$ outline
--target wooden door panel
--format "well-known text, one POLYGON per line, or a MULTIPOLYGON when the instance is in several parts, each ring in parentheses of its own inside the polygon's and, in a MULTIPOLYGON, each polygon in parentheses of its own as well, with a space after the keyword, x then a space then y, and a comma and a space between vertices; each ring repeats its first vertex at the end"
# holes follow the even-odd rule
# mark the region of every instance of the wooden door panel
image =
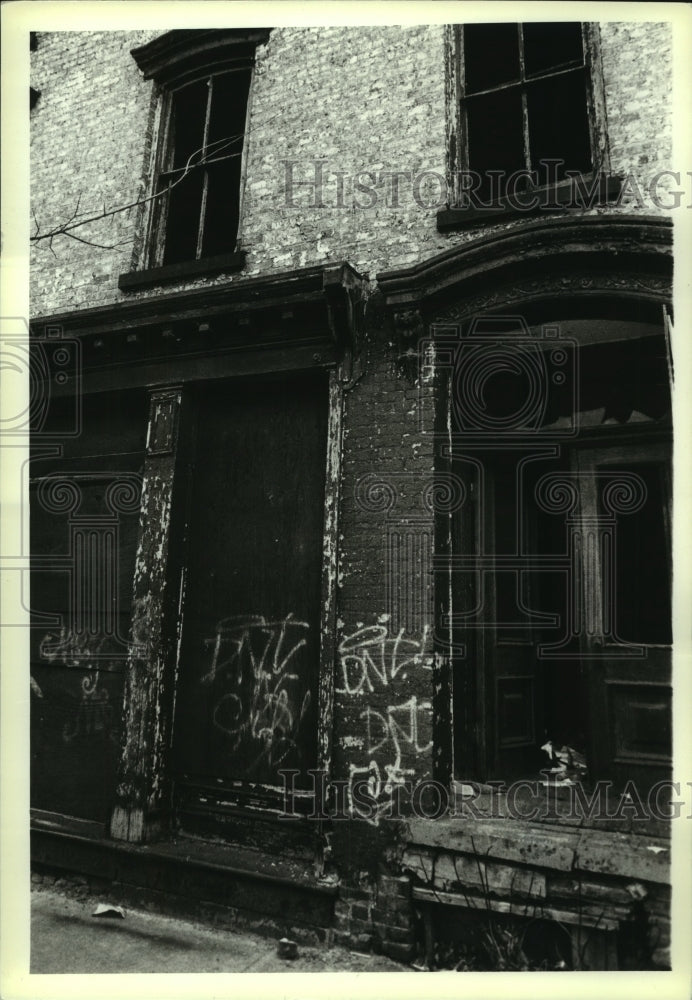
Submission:
POLYGON ((200 397, 186 564, 185 598, 174 739, 175 758, 178 776, 187 780, 243 781, 280 786, 280 767, 304 771, 315 766, 320 632, 320 610, 327 406, 325 378, 321 375, 227 384, 200 397))
POLYGON ((610 777, 620 784, 632 779, 645 789, 655 781, 669 777, 672 755, 671 633, 670 443, 662 440, 610 447, 584 448, 575 453, 575 471, 581 484, 581 525, 598 523, 612 535, 610 565, 606 563, 603 546, 594 550, 597 558, 589 576, 582 573, 581 585, 586 600, 595 593, 599 629, 583 637, 584 654, 588 657, 592 728, 591 753, 593 777, 610 777))
POLYGON ((657 765, 670 763, 670 744, 671 690, 668 685, 651 682, 632 682, 610 679, 607 683, 607 693, 610 725, 612 757, 616 764, 657 765))

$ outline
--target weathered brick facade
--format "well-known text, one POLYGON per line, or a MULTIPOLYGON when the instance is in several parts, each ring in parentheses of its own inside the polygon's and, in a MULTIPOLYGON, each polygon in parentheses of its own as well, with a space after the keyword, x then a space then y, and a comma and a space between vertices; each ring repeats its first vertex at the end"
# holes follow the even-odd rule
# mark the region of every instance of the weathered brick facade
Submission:
MULTIPOLYGON (((46 317, 77 330, 92 353, 120 338, 107 365, 94 355, 95 386, 102 391, 114 368, 137 372, 135 349, 142 352, 142 368, 123 385, 170 393, 150 409, 149 450, 161 407, 170 405, 169 443, 147 458, 145 477, 154 484, 141 509, 161 513, 161 526, 140 525, 134 627, 154 629, 151 608, 173 601, 163 578, 178 557, 169 546, 172 497, 187 457, 179 384, 218 377, 211 338, 246 328, 243 352, 282 324, 303 322, 294 310, 320 301, 320 337, 344 323, 328 346, 304 347, 307 363, 332 369, 332 433, 335 515, 326 529, 336 561, 324 601, 334 622, 322 646, 319 736, 321 758, 351 809, 357 782, 369 792, 366 821, 340 819, 319 829, 318 868, 332 876, 334 939, 357 948, 375 948, 404 961, 425 951, 421 920, 430 934, 435 906, 463 907, 466 894, 491 897, 496 913, 516 913, 516 900, 540 904, 549 920, 590 907, 588 925, 608 934, 589 961, 609 966, 614 934, 645 910, 655 962, 664 965, 669 923, 665 904, 667 841, 612 825, 597 846, 603 855, 628 849, 652 862, 642 874, 583 857, 588 837, 562 863, 554 858, 575 827, 520 827, 520 839, 535 836, 538 859, 511 851, 512 823, 505 816, 484 851, 473 843, 474 820, 464 819, 438 843, 433 818, 412 829, 386 819, 400 786, 428 781, 454 782, 450 659, 433 632, 451 601, 432 563, 456 550, 448 524, 456 481, 444 465, 445 393, 432 347, 429 365, 418 349, 434 322, 461 325, 482 308, 514 310, 524 301, 617 293, 640 265, 652 312, 670 296, 665 268, 665 181, 651 193, 651 179, 671 166, 670 82, 672 45, 670 24, 616 22, 599 25, 610 174, 632 179, 622 204, 500 220, 441 233, 436 223, 448 161, 445 67, 449 30, 446 26, 278 28, 257 48, 246 139, 239 248, 247 254, 243 269, 122 292, 118 277, 145 269, 148 206, 132 204, 148 195, 161 123, 157 84, 144 78, 130 52, 157 37, 151 32, 39 33, 30 80, 41 95, 32 113, 31 179, 33 216, 41 233, 79 213, 133 207, 75 230, 86 244, 60 236, 34 246, 31 311, 37 330, 46 317), (168 392, 165 365, 189 334, 202 371, 172 361, 168 392), (652 237, 616 227, 633 216, 644 217, 652 237), (480 858, 492 858, 485 885, 477 880, 480 858), (351 266, 328 286, 328 269, 344 262, 351 266), (542 276, 565 253, 553 280, 542 276), (501 249, 516 236, 518 249, 501 249)), ((127 766, 120 773, 111 835, 126 840, 161 839, 171 827, 169 741, 175 632, 169 630, 167 651, 130 665, 125 689, 127 766)), ((135 868, 122 882, 163 891, 135 868)), ((294 879, 306 893, 321 887, 304 871, 294 879)), ((296 911, 295 927, 309 926, 308 906, 296 911)), ((252 364, 234 369, 224 356, 228 376, 252 373, 252 364)), ((203 906, 224 905, 205 888, 203 906)), ((155 626, 163 635, 167 626, 164 609, 155 626)), ((55 864, 49 847, 39 860, 55 864)))
MULTIPOLYGON (((420 199, 434 206, 426 210, 414 201, 411 183, 401 178, 399 207, 392 207, 391 172, 404 171, 414 178, 428 171, 445 175, 444 25, 414 27, 275 29, 258 56, 250 119, 241 244, 249 253, 244 277, 345 259, 364 275, 409 265, 461 241, 479 239, 484 229, 442 236, 435 230, 435 212, 444 199, 435 180, 429 194, 421 181, 420 199), (375 196, 353 190, 352 177, 360 171, 374 171, 380 182, 361 181, 376 192, 377 203, 369 208, 353 207, 353 199, 367 205, 375 196), (324 208, 312 208, 316 161, 323 161, 324 208), (286 205, 286 161, 294 161, 294 205, 286 205), (335 170, 345 174, 341 208, 335 170)), ((71 216, 81 196, 80 211, 131 203, 143 195, 147 183, 155 121, 151 82, 143 82, 128 51, 153 37, 145 32, 99 32, 80 35, 47 32, 32 57, 32 85, 41 91, 32 137, 32 177, 34 209, 42 229, 71 216)), ((667 96, 670 84, 672 39, 670 24, 615 23, 600 24, 603 71, 612 173, 633 176, 646 199, 646 213, 661 211, 647 194, 651 177, 671 167, 673 118, 667 96), (654 65, 641 54, 656 51, 654 65)), ((134 244, 98 254, 88 247, 55 245, 56 257, 42 247, 33 274, 32 296, 34 316, 105 304, 123 298, 117 289, 117 274, 137 265, 142 251, 142 212, 134 209, 89 228, 84 234, 109 244, 134 239, 134 244)), ((623 198, 622 210, 643 210, 640 205, 623 198)), ((521 223, 505 223, 489 230, 498 231, 521 223)))

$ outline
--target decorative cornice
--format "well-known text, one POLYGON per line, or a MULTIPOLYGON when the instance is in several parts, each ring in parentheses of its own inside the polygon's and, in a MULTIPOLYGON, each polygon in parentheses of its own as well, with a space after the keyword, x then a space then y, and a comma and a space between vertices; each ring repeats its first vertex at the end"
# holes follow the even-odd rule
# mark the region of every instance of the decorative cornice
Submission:
POLYGON ((161 35, 144 45, 130 50, 145 79, 153 79, 162 84, 182 82, 192 74, 213 69, 222 65, 230 68, 252 65, 257 45, 267 43, 271 28, 255 28, 172 30, 161 35))
POLYGON ((527 296, 540 290, 534 284, 540 282, 543 290, 563 291, 565 282, 574 289, 581 280, 585 287, 598 287, 598 273, 618 272, 620 276, 633 275, 618 286, 625 293, 628 280, 655 295, 669 297, 672 279, 672 222, 666 217, 608 216, 549 219, 498 232, 464 243, 409 268, 377 273, 377 283, 392 314, 417 310, 428 316, 467 298, 501 299, 500 287, 525 284, 527 296))
POLYGON ((362 306, 364 279, 346 262, 324 267, 313 267, 172 293, 119 302, 108 306, 38 317, 31 321, 32 335, 41 339, 55 335, 55 331, 83 342, 82 354, 86 367, 99 367, 107 356, 109 365, 141 362, 148 357, 179 357, 187 352, 212 356, 215 351, 239 348, 250 349, 317 340, 332 344, 337 356, 357 353, 362 335, 362 306))
POLYGON ((457 323, 480 313, 519 306, 528 302, 547 298, 583 296, 617 296, 623 298, 665 303, 670 302, 671 284, 669 276, 637 275, 627 271, 614 272, 597 269, 590 273, 579 273, 555 276, 550 274, 532 278, 501 283, 478 294, 465 296, 462 300, 435 311, 431 316, 431 320, 438 323, 451 322, 457 323))

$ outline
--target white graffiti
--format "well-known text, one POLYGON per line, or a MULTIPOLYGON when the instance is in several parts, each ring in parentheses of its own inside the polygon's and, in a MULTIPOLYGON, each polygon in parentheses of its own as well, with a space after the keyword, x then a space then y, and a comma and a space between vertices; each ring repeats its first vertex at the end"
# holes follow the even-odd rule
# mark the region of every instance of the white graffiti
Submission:
MULTIPOLYGON (((419 757, 432 749, 432 741, 420 735, 426 731, 432 712, 431 701, 413 696, 378 709, 369 705, 359 714, 363 724, 362 738, 349 737, 343 741, 344 749, 362 749, 364 762, 349 762, 347 796, 349 811, 370 823, 377 825, 384 816, 390 815, 397 791, 417 774, 414 765, 419 757)), ((433 658, 427 651, 429 640, 429 626, 424 626, 420 639, 405 635, 403 628, 391 637, 387 623, 387 616, 381 616, 375 626, 358 626, 356 631, 342 638, 338 648, 343 684, 338 693, 359 698, 370 693, 387 691, 391 697, 406 679, 409 668, 432 669, 433 658)))
POLYGON ((396 769, 400 766, 402 750, 408 747, 412 752, 423 753, 430 749, 433 743, 429 742, 421 747, 418 742, 418 724, 419 710, 427 713, 432 709, 429 701, 418 702, 417 696, 412 696, 405 702, 397 706, 388 706, 385 715, 369 707, 360 716, 366 720, 367 746, 368 753, 374 753, 391 744, 391 750, 394 754, 396 769))
POLYGON ((227 617, 218 623, 213 637, 205 642, 213 651, 211 668, 201 679, 202 684, 237 688, 225 691, 215 703, 212 716, 214 726, 233 739, 231 749, 236 750, 242 744, 250 744, 258 753, 248 770, 254 772, 263 765, 275 769, 297 745, 297 736, 311 704, 311 690, 305 689, 301 698, 302 684, 299 674, 292 671, 298 651, 308 643, 304 633, 310 626, 289 614, 285 619, 269 620, 260 615, 227 617))
POLYGON ((426 647, 429 633, 429 626, 425 625, 420 640, 405 636, 405 630, 401 629, 392 638, 385 623, 361 628, 341 640, 338 650, 344 688, 336 689, 338 693, 352 695, 371 693, 379 686, 389 686, 398 675, 405 676, 407 669, 413 667, 431 669, 433 657, 422 655, 426 647))
MULTIPOLYGON (((73 720, 64 724, 62 735, 64 742, 68 743, 80 736, 92 736, 101 732, 114 743, 118 737, 113 725, 113 711, 107 690, 99 686, 99 673, 97 669, 93 674, 83 674, 80 683, 80 699, 73 720)), ((95 640, 93 636, 87 640, 62 627, 58 635, 47 633, 39 643, 39 655, 44 660, 70 668, 90 668, 94 659, 101 658, 105 637, 95 640)), ((42 690, 32 676, 31 689, 40 698, 44 697, 42 690)))
POLYGON ((89 642, 77 636, 71 631, 63 627, 57 637, 52 633, 46 634, 39 644, 39 654, 41 658, 50 662, 56 662, 68 667, 79 667, 100 655, 106 637, 100 638, 96 643, 92 636, 89 642))
POLYGON ((91 736, 101 732, 115 743, 117 736, 113 729, 113 714, 107 690, 99 687, 99 674, 97 670, 93 676, 84 675, 81 680, 81 698, 74 721, 70 723, 66 723, 63 729, 63 740, 68 743, 80 736, 91 736))
POLYGON ((407 779, 415 776, 415 768, 402 766, 405 754, 426 754, 432 747, 432 741, 419 745, 419 712, 428 716, 432 705, 428 700, 419 702, 416 696, 412 696, 402 704, 389 706, 386 710, 386 714, 369 707, 359 717, 365 720, 366 734, 366 750, 369 755, 379 753, 391 762, 380 766, 375 758, 371 757, 367 766, 349 765, 348 801, 350 810, 375 824, 390 811, 397 786, 404 786, 407 779))
POLYGON ((309 629, 308 623, 296 620, 290 613, 286 618, 276 621, 268 621, 261 615, 227 617, 218 622, 213 638, 206 640, 205 645, 214 648, 211 669, 202 679, 202 683, 211 683, 217 675, 232 668, 239 669, 244 658, 250 664, 254 677, 260 677, 264 674, 283 675, 288 664, 300 648, 306 645, 307 639, 303 636, 286 651, 286 633, 294 629, 309 629), (257 638, 262 637, 257 649, 257 638))
POLYGON ((374 825, 378 825, 381 819, 390 814, 397 786, 405 786, 406 778, 414 775, 414 769, 400 769, 393 765, 386 765, 381 769, 376 760, 371 760, 367 766, 350 765, 347 792, 347 797, 349 812, 374 825))

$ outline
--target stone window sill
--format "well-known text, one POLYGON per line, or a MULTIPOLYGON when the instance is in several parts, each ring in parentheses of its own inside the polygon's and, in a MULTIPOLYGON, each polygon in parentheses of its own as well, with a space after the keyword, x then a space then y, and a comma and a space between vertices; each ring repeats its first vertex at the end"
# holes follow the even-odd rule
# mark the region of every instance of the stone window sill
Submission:
POLYGON ((118 286, 121 291, 127 292, 154 287, 158 285, 202 277, 214 276, 224 272, 238 272, 245 266, 246 255, 243 250, 232 253, 138 271, 124 273, 119 276, 118 286))
POLYGON ((505 197, 486 204, 470 204, 458 207, 453 206, 440 210, 437 214, 437 227, 439 232, 448 232, 502 219, 532 214, 542 211, 564 211, 570 209, 582 209, 608 205, 617 200, 622 188, 622 178, 602 175, 599 180, 595 174, 589 174, 580 179, 580 184, 569 180, 561 183, 518 192, 510 198, 505 197))

